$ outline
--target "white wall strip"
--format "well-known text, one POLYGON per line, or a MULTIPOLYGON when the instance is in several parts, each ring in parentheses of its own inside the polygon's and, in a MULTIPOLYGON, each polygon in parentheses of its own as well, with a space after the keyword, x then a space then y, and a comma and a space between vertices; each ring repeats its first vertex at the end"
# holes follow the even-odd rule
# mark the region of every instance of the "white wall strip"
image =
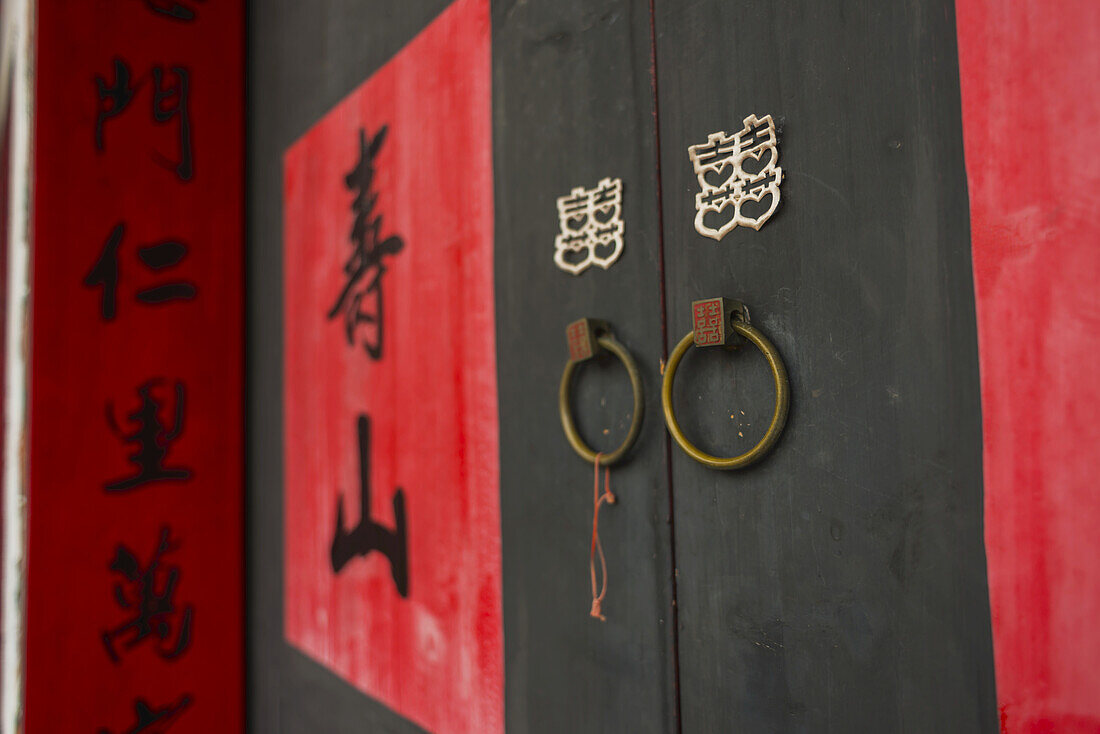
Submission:
POLYGON ((5 382, 3 453, 3 578, 0 611, 2 615, 2 643, 0 647, 0 733, 15 734, 20 731, 23 697, 26 528, 27 466, 27 399, 30 385, 29 362, 30 335, 29 290, 33 171, 32 142, 34 99, 34 0, 3 0, 3 69, 11 69, 11 99, 9 222, 7 249, 8 287, 6 311, 5 382))

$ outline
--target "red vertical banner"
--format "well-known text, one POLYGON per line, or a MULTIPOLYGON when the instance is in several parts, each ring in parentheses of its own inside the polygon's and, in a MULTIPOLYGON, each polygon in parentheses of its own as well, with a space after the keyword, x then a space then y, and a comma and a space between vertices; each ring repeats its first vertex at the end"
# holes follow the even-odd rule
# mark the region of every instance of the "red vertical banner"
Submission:
POLYGON ((230 1, 150 0, 143 2, 38 2, 30 367, 25 729, 32 732, 241 731, 243 725, 242 400, 243 4, 230 1))
POLYGON ((1100 627, 1100 505, 1097 501, 1095 445, 1100 441, 1100 382, 1096 365, 1100 347, 1100 227, 1095 205, 1100 193, 1100 94, 1100 5, 1093 0, 957 0, 957 11, 964 136, 969 184, 982 387, 986 537, 997 686, 1003 732, 1078 734, 1100 732, 1100 627))
POLYGON ((458 0, 303 136, 285 153, 285 635, 291 643, 378 701, 434 733, 503 731, 503 671, 494 298, 489 14, 487 0, 458 0))

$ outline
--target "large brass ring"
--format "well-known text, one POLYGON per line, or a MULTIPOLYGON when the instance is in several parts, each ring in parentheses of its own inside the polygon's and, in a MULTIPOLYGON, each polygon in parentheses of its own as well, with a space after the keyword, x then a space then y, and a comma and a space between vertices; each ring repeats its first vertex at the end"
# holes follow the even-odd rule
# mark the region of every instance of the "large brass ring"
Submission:
MULTIPOLYGON (((630 379, 633 393, 633 416, 627 435, 621 445, 614 451, 600 455, 600 464, 609 466, 621 460, 635 442, 639 436, 644 412, 644 396, 640 374, 634 361, 629 352, 609 334, 603 334, 596 339, 596 343, 619 359, 626 369, 630 379)), ((590 463, 595 463, 597 453, 587 445, 576 429, 570 405, 570 393, 572 378, 579 361, 571 359, 566 365, 562 375, 559 392, 559 408, 563 429, 570 444, 577 454, 590 463)))
POLYGON ((693 345, 694 331, 687 334, 676 347, 670 356, 665 370, 662 387, 662 402, 664 415, 670 434, 687 454, 700 463, 716 469, 727 470, 747 467, 760 459, 774 446, 783 430, 787 417, 790 399, 788 378, 784 364, 774 345, 758 330, 743 321, 734 320, 731 325, 736 332, 754 344, 764 354, 773 374, 776 393, 776 405, 770 426, 761 440, 749 452, 730 458, 715 456, 701 450, 689 441, 682 431, 673 411, 672 400, 673 385, 678 366, 689 348, 693 345))

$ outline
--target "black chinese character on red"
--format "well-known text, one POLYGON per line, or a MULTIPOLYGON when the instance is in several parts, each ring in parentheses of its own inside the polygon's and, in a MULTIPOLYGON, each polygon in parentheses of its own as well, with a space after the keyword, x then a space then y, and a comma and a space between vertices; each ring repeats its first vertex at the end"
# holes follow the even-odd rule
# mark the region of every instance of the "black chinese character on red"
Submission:
POLYGON ((160 533, 158 544, 149 565, 142 567, 135 554, 122 544, 118 545, 109 567, 111 572, 122 579, 113 586, 116 604, 130 616, 120 625, 102 634, 102 641, 109 656, 116 664, 121 660, 116 644, 121 640, 124 650, 129 650, 147 640, 154 640, 157 654, 164 659, 178 658, 190 645, 193 610, 190 604, 178 610, 173 599, 180 579, 180 569, 176 567, 162 567, 163 557, 180 546, 171 539, 171 528, 163 527, 160 533))
MULTIPOLYGON (((154 152, 154 158, 162 165, 175 173, 180 180, 189 181, 193 178, 193 158, 190 107, 190 71, 182 66, 154 65, 151 70, 152 84, 151 112, 154 123, 163 125, 176 121, 178 132, 178 160, 154 152)), ((107 120, 118 116, 127 109, 140 85, 130 83, 132 73, 125 61, 115 58, 114 63, 114 81, 110 82, 103 76, 96 75, 94 79, 97 95, 97 114, 94 133, 95 147, 100 152, 105 151, 104 127, 107 120)), ((178 9, 187 10, 182 5, 178 9)))
MULTIPOLYGON (((183 2, 176 2, 173 0, 145 0, 146 6, 154 12, 160 14, 176 21, 189 22, 194 20, 196 16, 196 11, 193 6, 183 2)), ((202 2, 205 0, 192 0, 192 2, 202 2)))
POLYGON ((356 217, 349 238, 353 250, 343 269, 347 282, 327 315, 330 321, 343 313, 346 338, 349 345, 354 345, 357 330, 364 326, 363 346, 371 359, 378 360, 382 355, 384 321, 383 314, 382 278, 386 271, 382 258, 399 253, 405 244, 397 234, 382 238, 383 215, 374 213, 378 193, 371 190, 375 170, 374 161, 386 137, 388 126, 384 126, 369 140, 365 130, 359 130, 359 161, 345 177, 345 184, 348 189, 357 192, 351 207, 356 217))
MULTIPOLYGON (((117 311, 118 289, 120 274, 120 248, 126 232, 126 224, 120 221, 111 231, 97 259, 83 281, 84 286, 90 289, 100 289, 100 315, 106 321, 114 320, 117 311)), ((188 255, 187 244, 173 240, 162 240, 137 247, 136 255, 141 264, 148 271, 159 271, 179 266, 188 255)), ((137 291, 134 296, 135 300, 146 305, 159 305, 178 300, 193 300, 197 294, 197 287, 192 281, 180 280, 160 283, 137 291)))
POLYGON ((360 495, 360 519, 357 525, 350 530, 346 529, 343 493, 338 497, 335 527, 331 548, 331 560, 333 571, 338 574, 355 556, 366 556, 376 550, 389 559, 393 579, 398 592, 402 597, 407 597, 409 592, 405 498, 403 488, 397 487, 392 500, 395 524, 395 530, 390 530, 371 519, 370 460, 370 423, 367 415, 360 415, 357 422, 360 495))
MULTIPOLYGON (((162 734, 169 729, 192 702, 191 696, 184 695, 174 703, 155 709, 146 699, 140 698, 135 699, 134 706, 135 723, 129 728, 119 734, 162 734)), ((113 734, 112 730, 105 728, 100 728, 97 734, 113 734)))
POLYGON ((111 84, 103 77, 96 75, 94 79, 98 96, 98 109, 94 132, 95 148, 102 152, 105 148, 103 129, 105 121, 122 113, 133 98, 136 88, 130 85, 131 72, 128 65, 120 59, 116 58, 113 62, 114 70, 114 80, 111 84))
POLYGON ((127 458, 136 467, 136 471, 128 476, 111 481, 104 485, 105 490, 112 492, 127 491, 152 482, 174 480, 187 480, 191 475, 190 469, 180 466, 166 466, 171 443, 182 434, 185 413, 186 389, 182 382, 177 381, 174 390, 174 408, 171 422, 162 421, 161 414, 165 406, 154 396, 154 389, 162 386, 165 382, 158 377, 144 383, 137 389, 139 401, 138 407, 126 416, 127 422, 135 426, 131 432, 123 432, 116 420, 113 404, 108 402, 106 408, 107 422, 113 432, 127 444, 132 444, 134 448, 127 458))
POLYGON ((166 167, 173 168, 180 179, 186 181, 192 180, 193 172, 190 113, 189 108, 190 75, 187 69, 177 66, 171 67, 170 71, 176 78, 176 85, 163 86, 164 68, 159 66, 153 68, 154 92, 152 111, 154 120, 161 124, 169 123, 173 118, 178 117, 180 159, 176 164, 162 156, 157 156, 166 167))

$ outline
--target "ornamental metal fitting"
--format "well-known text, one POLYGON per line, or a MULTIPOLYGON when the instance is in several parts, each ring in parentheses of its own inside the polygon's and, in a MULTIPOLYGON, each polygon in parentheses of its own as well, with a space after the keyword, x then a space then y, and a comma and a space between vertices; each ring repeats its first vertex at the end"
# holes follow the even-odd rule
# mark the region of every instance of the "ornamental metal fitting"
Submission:
POLYGON ((731 136, 722 131, 709 134, 707 142, 689 146, 688 153, 701 190, 696 196, 695 230, 700 234, 719 241, 735 227, 742 226, 758 230, 772 216, 779 204, 783 172, 779 166, 775 123, 770 115, 760 118, 750 115, 743 120, 743 129, 731 136))
POLYGON ((748 313, 743 304, 732 299, 713 298, 693 302, 693 331, 686 334, 669 355, 662 381, 662 406, 667 427, 672 437, 691 458, 711 468, 727 470, 746 467, 761 459, 776 443, 785 425, 790 404, 790 388, 785 366, 778 351, 766 336, 748 323, 748 313), (741 338, 755 345, 763 354, 772 372, 776 397, 775 408, 771 422, 763 438, 749 451, 735 457, 724 457, 713 455, 695 446, 683 432, 675 415, 673 401, 673 386, 679 365, 688 350, 695 346, 716 346, 729 343, 731 329, 741 338))
POLYGON ((590 359, 598 354, 602 348, 598 342, 599 337, 610 333, 610 327, 607 321, 588 318, 583 318, 568 324, 566 331, 569 350, 570 362, 580 362, 590 359))
POLYGON ((734 330, 734 320, 749 324, 749 315, 747 307, 739 300, 721 297, 692 301, 693 344, 698 347, 721 346, 740 347, 745 340, 734 330))
POLYGON ((567 439, 577 454, 589 462, 609 466, 621 460, 638 438, 644 413, 644 396, 641 377, 634 359, 623 345, 616 340, 608 322, 596 319, 582 318, 568 325, 566 332, 569 346, 570 358, 564 368, 559 387, 559 411, 563 428, 567 439), (582 362, 601 354, 609 354, 621 361, 627 372, 631 383, 634 405, 630 428, 622 444, 611 453, 598 453, 586 444, 576 428, 571 406, 571 387, 573 376, 582 362))
POLYGON ((602 178, 592 190, 581 187, 572 188, 570 194, 557 199, 560 232, 555 239, 555 251, 554 260, 559 268, 574 275, 578 275, 593 265, 606 269, 616 262, 622 253, 624 226, 622 218, 622 180, 618 178, 602 178))

